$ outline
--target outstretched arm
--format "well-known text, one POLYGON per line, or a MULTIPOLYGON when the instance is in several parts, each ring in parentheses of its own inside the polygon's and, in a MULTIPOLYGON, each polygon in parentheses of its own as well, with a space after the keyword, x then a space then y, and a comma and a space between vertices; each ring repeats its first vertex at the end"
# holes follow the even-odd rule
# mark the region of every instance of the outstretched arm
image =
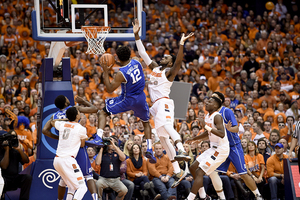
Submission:
POLYGON ((186 37, 183 33, 180 43, 180 46, 179 51, 176 58, 175 63, 174 63, 172 68, 166 73, 166 75, 168 79, 168 80, 172 82, 177 74, 181 67, 181 65, 183 58, 183 50, 184 44, 186 40, 194 35, 194 33, 191 33, 187 36, 186 37))
POLYGON ((138 34, 138 33, 140 29, 138 18, 137 20, 136 18, 134 23, 132 23, 133 27, 133 31, 135 36, 135 40, 139 54, 146 64, 151 70, 158 66, 158 64, 150 59, 150 58, 146 52, 145 48, 142 43, 138 34))
POLYGON ((82 104, 87 107, 77 106, 75 107, 82 113, 96 113, 98 110, 96 106, 95 106, 91 103, 85 100, 81 97, 77 96, 75 100, 77 103, 82 104))

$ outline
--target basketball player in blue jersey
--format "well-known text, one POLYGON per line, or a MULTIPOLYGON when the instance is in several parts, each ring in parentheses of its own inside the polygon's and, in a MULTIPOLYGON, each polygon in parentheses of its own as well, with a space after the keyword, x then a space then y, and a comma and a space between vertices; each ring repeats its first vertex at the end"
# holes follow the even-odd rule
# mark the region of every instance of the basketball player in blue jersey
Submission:
MULTIPOLYGON (((93 179, 92 169, 91 164, 86 150, 86 146, 79 149, 76 160, 79 165, 84 176, 87 181, 87 185, 89 190, 92 195, 93 200, 98 200, 98 196, 96 187, 95 182, 93 179)), ((65 95, 60 95, 56 97, 55 102, 56 107, 61 109, 54 114, 53 113, 52 119, 47 122, 44 127, 42 132, 47 136, 54 139, 58 139, 58 136, 51 132, 51 121, 54 120, 66 119, 66 110, 71 107, 69 99, 65 95)), ((80 97, 76 97, 76 102, 87 107, 79 106, 75 106, 79 112, 86 113, 95 113, 99 110, 94 105, 80 97)), ((65 190, 66 185, 62 179, 60 179, 58 190, 58 200, 62 200, 64 198, 65 190)), ((99 126, 100 130, 104 128, 105 124, 105 120, 106 114, 102 110, 102 116, 99 116, 98 120, 103 120, 98 122, 100 126, 102 123, 103 127, 99 126), (103 124, 104 120, 104 126, 103 124)))
POLYGON ((112 81, 110 83, 109 77, 110 67, 112 66, 107 66, 105 58, 103 63, 100 63, 103 68, 103 77, 104 83, 106 87, 107 92, 110 93, 117 89, 121 84, 122 91, 121 95, 115 98, 106 99, 106 106, 104 109, 108 115, 113 114, 124 112, 131 110, 134 111, 134 115, 142 120, 144 128, 145 137, 147 142, 147 151, 145 156, 148 158, 150 163, 156 163, 156 159, 153 155, 152 146, 151 133, 151 129, 149 121, 150 117, 149 109, 148 105, 146 101, 146 96, 143 91, 145 86, 145 80, 143 71, 141 63, 138 61, 130 58, 131 54, 130 48, 126 46, 121 47, 117 48, 116 53, 119 59, 121 67, 117 73, 112 81))
MULTIPOLYGON (((226 173, 229 166, 230 162, 232 162, 236 169, 238 173, 241 177, 247 186, 253 193, 257 200, 261 200, 262 197, 258 189, 254 180, 248 175, 245 163, 243 150, 240 139, 237 133, 239 129, 238 128, 238 124, 234 115, 231 109, 221 106, 218 111, 222 115, 225 125, 228 139, 230 146, 230 152, 228 157, 224 163, 218 167, 216 171, 226 173)), ((212 178, 211 176, 211 180, 216 190, 221 187, 222 189, 222 183, 220 177, 212 178)), ((225 99, 223 94, 219 92, 213 92, 212 96, 220 99, 223 104, 225 99)))

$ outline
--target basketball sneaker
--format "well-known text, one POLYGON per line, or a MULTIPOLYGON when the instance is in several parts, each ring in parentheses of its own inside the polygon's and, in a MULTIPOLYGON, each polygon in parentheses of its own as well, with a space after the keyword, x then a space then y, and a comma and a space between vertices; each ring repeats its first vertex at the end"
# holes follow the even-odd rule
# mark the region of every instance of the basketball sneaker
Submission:
POLYGON ((191 160, 191 158, 185 151, 179 150, 178 153, 174 158, 175 160, 179 162, 182 161, 186 161, 187 162, 191 160))
POLYGON ((101 138, 102 137, 100 137, 96 134, 94 134, 92 138, 93 138, 93 140, 85 141, 85 145, 89 147, 103 147, 103 142, 101 138))
POLYGON ((171 186, 171 188, 173 188, 177 187, 180 183, 186 176, 188 173, 188 166, 186 161, 185 164, 185 171, 184 171, 181 169, 179 173, 177 173, 174 177, 175 181, 171 186))
POLYGON ((156 159, 153 153, 152 149, 148 149, 146 153, 145 152, 145 157, 149 159, 149 162, 153 164, 156 163, 156 159))

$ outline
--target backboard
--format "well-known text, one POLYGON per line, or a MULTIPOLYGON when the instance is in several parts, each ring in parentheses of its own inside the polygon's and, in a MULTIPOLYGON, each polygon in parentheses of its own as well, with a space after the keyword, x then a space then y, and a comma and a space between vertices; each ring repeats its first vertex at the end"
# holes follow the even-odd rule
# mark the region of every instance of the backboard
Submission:
POLYGON ((140 34, 142 41, 145 37, 146 33, 146 15, 143 10, 142 0, 131 0, 127 1, 115 0, 34 0, 34 5, 35 9, 32 13, 32 33, 33 39, 43 41, 87 41, 81 31, 81 26, 109 26, 111 29, 105 41, 134 41, 134 36, 131 23, 133 19, 138 18, 141 27, 140 34))

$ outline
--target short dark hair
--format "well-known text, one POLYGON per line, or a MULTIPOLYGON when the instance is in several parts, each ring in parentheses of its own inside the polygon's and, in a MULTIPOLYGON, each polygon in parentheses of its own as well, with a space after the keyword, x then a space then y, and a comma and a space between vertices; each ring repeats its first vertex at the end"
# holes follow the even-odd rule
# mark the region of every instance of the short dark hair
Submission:
POLYGON ((66 101, 66 97, 64 95, 60 95, 56 97, 55 102, 55 106, 60 109, 63 109, 65 106, 66 101))
POLYGON ((131 55, 131 51, 129 47, 127 46, 120 46, 122 47, 118 47, 116 51, 116 53, 120 61, 125 61, 129 60, 131 55))
POLYGON ((66 116, 69 120, 70 121, 75 121, 76 119, 76 117, 78 113, 78 111, 76 107, 72 107, 68 108, 66 112, 66 116))
POLYGON ((222 93, 215 91, 217 92, 213 92, 218 95, 218 96, 221 100, 222 103, 224 103, 225 99, 224 95, 222 93))

